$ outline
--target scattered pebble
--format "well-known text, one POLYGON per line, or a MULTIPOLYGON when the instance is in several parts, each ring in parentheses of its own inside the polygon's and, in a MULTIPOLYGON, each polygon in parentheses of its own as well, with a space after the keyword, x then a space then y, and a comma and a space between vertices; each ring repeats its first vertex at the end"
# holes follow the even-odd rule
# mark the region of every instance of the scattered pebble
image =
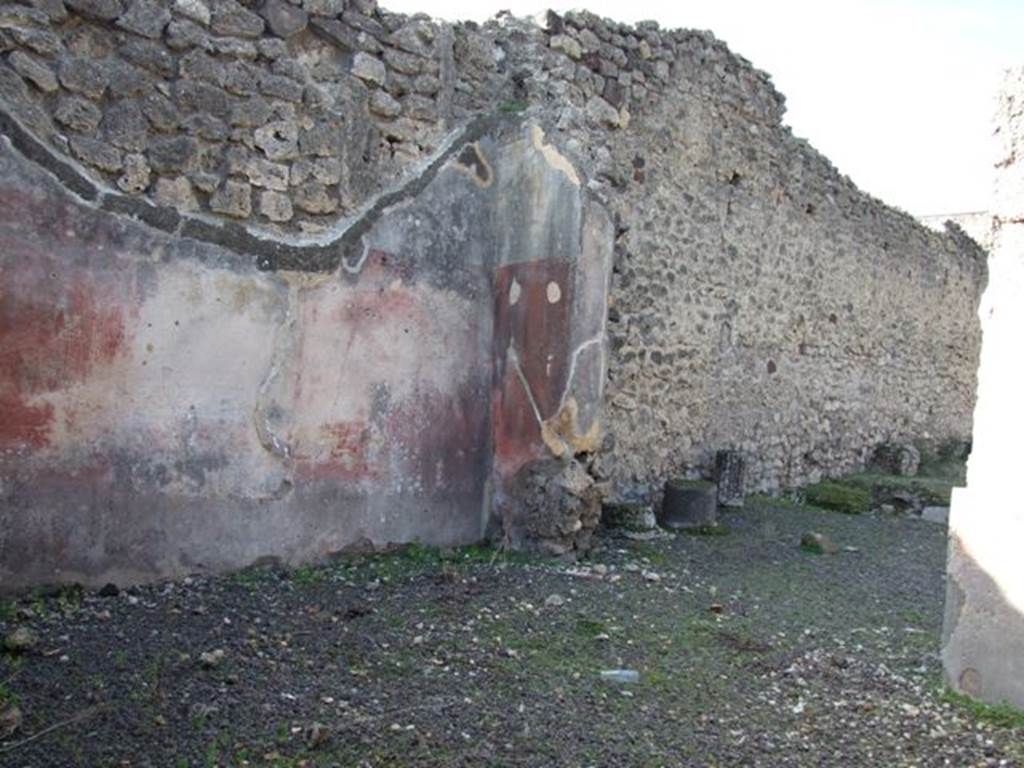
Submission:
POLYGON ((31 652, 35 649, 38 643, 38 637, 32 630, 27 627, 21 626, 9 633, 4 640, 4 648, 11 653, 19 654, 31 652))
POLYGON ((225 651, 219 648, 212 651, 204 652, 200 654, 199 659, 201 666, 208 669, 213 669, 218 667, 223 661, 225 657, 225 651))

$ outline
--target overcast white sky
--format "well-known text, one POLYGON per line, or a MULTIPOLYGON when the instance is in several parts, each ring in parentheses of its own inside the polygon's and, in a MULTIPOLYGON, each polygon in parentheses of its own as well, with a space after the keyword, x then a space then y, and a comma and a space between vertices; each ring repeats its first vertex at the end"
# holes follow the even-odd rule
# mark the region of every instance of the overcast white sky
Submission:
POLYGON ((549 6, 558 10, 585 7, 602 16, 628 22, 656 18, 663 26, 708 29, 756 66, 770 73, 787 100, 786 120, 796 135, 806 138, 863 189, 913 214, 953 213, 988 209, 992 174, 991 125, 995 94, 1004 68, 1024 64, 1024 0, 832 0, 680 0, 577 0, 573 2, 534 0, 380 0, 392 11, 421 12, 448 19, 486 19, 503 8, 527 16, 549 6))

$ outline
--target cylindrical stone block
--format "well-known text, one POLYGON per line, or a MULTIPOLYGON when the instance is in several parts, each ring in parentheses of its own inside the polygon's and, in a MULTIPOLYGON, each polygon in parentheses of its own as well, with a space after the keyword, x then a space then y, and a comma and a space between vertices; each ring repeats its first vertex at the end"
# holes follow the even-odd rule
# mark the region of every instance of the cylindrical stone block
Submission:
POLYGON ((717 525, 717 486, 712 482, 674 479, 666 481, 664 497, 659 518, 659 524, 667 528, 677 529, 696 528, 717 525))
POLYGON ((731 450, 723 450, 716 453, 716 481, 718 489, 718 504, 727 507, 742 507, 745 493, 745 460, 740 452, 731 450))

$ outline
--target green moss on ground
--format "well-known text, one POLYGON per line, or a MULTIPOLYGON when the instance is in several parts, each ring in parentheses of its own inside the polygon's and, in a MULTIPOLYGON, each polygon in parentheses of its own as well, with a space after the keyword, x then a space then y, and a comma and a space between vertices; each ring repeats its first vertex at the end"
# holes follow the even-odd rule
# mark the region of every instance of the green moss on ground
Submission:
POLYGON ((948 506, 953 488, 964 483, 948 478, 926 477, 919 476, 909 477, 866 472, 847 476, 835 482, 872 492, 884 493, 898 490, 905 490, 921 498, 927 505, 948 506))
POLYGON ((871 503, 871 492, 862 488, 832 481, 810 485, 804 488, 804 494, 808 505, 849 514, 862 514, 869 510, 871 503))

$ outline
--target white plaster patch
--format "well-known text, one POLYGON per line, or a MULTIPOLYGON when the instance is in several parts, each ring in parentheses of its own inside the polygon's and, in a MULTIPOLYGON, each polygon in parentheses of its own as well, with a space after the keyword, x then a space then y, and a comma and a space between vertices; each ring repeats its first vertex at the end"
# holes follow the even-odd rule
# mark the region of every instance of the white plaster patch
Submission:
POLYGON ((517 280, 513 278, 509 291, 509 302, 510 306, 516 305, 521 295, 521 287, 517 280))
POLYGON ((547 283, 546 292, 548 302, 552 304, 558 303, 561 299, 562 293, 560 286, 554 281, 547 283))
POLYGON ((569 160, 551 145, 544 143, 545 134, 541 127, 535 124, 530 126, 532 143, 535 149, 539 151, 549 166, 564 173, 575 186, 580 187, 581 183, 578 174, 569 160))

